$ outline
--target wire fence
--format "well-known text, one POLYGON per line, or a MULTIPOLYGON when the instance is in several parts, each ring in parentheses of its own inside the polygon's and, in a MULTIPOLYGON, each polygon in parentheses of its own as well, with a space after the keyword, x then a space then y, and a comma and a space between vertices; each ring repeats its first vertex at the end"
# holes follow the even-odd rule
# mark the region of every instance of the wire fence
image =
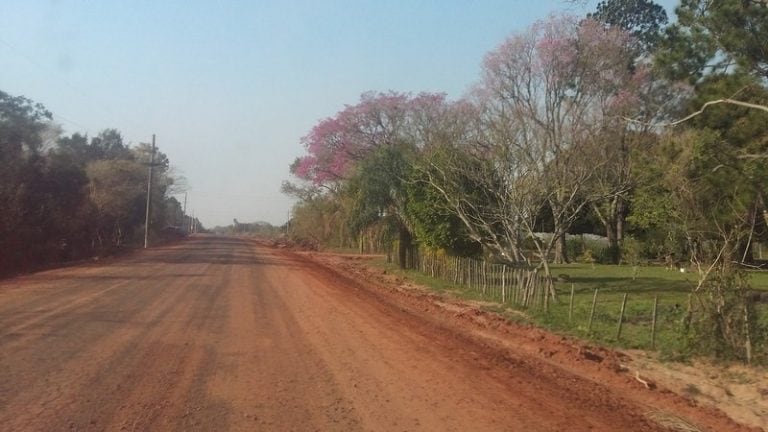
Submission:
POLYGON ((476 291, 486 298, 497 301, 503 304, 511 304, 522 307, 548 310, 551 299, 548 294, 552 285, 551 279, 534 269, 519 268, 470 258, 450 257, 434 253, 432 254, 420 254, 417 260, 417 268, 422 272, 432 277, 446 281, 456 286, 463 287, 476 291))
POLYGON ((458 287, 471 290, 483 299, 544 314, 545 320, 556 327, 578 331, 599 339, 617 341, 623 339, 633 341, 631 345, 655 350, 660 330, 667 339, 675 330, 675 324, 682 316, 683 308, 674 301, 660 302, 658 294, 648 298, 641 298, 630 293, 596 289, 588 293, 583 291, 577 293, 573 284, 566 284, 565 290, 561 285, 559 297, 554 297, 554 281, 536 269, 522 268, 470 258, 452 257, 437 253, 418 253, 415 265, 420 272, 458 287))

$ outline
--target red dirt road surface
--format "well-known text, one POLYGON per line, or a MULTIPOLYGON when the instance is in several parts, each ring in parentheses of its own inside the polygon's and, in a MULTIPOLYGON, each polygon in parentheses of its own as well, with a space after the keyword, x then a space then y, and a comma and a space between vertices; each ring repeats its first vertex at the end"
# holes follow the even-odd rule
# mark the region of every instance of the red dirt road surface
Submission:
POLYGON ((229 431, 670 431, 649 414, 656 399, 673 419, 680 415, 703 430, 747 430, 716 411, 691 407, 675 395, 646 389, 624 374, 557 364, 555 353, 535 355, 530 346, 516 350, 512 341, 493 343, 467 320, 445 318, 449 312, 428 305, 429 300, 406 296, 378 285, 358 282, 299 254, 273 249, 239 238, 197 237, 173 246, 160 248, 105 263, 44 272, 0 282, 0 431, 147 431, 170 430, 229 431))

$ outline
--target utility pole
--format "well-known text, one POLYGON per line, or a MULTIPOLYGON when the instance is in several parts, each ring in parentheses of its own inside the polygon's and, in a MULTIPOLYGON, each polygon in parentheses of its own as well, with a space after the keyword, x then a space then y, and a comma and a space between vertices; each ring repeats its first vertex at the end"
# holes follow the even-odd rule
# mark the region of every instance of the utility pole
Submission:
POLYGON ((287 213, 286 232, 286 236, 289 237, 290 237, 290 223, 291 221, 290 208, 287 213))
POLYGON ((186 213, 187 199, 187 193, 185 192, 184 200, 183 211, 182 223, 185 227, 185 231, 186 231, 187 219, 186 213))
POLYGON ((152 146, 149 166, 148 171, 147 195, 146 202, 145 224, 144 245, 145 250, 148 246, 148 240, 149 228, 150 214, 151 196, 153 173, 154 158, 155 152, 155 133, 152 136, 152 146))

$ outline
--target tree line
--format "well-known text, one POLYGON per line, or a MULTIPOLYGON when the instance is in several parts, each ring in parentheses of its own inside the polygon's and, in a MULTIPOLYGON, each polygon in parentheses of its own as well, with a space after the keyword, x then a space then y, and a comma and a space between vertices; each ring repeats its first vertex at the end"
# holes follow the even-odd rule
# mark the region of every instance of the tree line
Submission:
POLYGON ((683 0, 676 9, 677 21, 671 25, 663 8, 650 0, 605 0, 588 16, 554 15, 512 35, 485 56, 478 81, 466 96, 456 101, 435 93, 369 92, 334 115, 317 123, 302 140, 306 152, 289 167, 298 182, 284 182, 283 191, 300 199, 293 212, 291 235, 325 246, 391 251, 401 267, 411 267, 419 248, 438 249, 455 256, 485 256, 496 262, 539 268, 549 276, 549 263, 564 263, 586 255, 607 263, 647 260, 680 262, 696 271, 699 277, 686 318, 686 327, 702 335, 716 335, 720 346, 743 347, 755 339, 755 316, 743 265, 759 265, 752 253, 754 243, 766 240, 768 221, 765 188, 768 181, 768 10, 765 2, 733 0, 683 0), (580 232, 604 235, 607 246, 599 251, 588 250, 567 237, 580 232))
POLYGON ((232 224, 225 226, 215 226, 209 230, 215 234, 234 235, 244 235, 265 238, 275 238, 285 233, 286 228, 272 225, 271 223, 263 221, 240 223, 237 218, 234 218, 232 224))
MULTIPOLYGON (((147 196, 147 170, 152 154, 151 145, 142 143, 135 146, 127 145, 117 129, 106 129, 92 137, 79 133, 64 136, 60 127, 52 121, 52 114, 42 105, 22 96, 16 96, 0 91, 0 273, 6 274, 35 268, 44 265, 112 253, 118 248, 142 244, 147 196)), ((167 227, 185 225, 182 205, 173 195, 184 189, 184 178, 174 175, 165 154, 157 151, 154 156, 154 176, 151 200, 151 237, 178 235, 178 231, 167 227)))

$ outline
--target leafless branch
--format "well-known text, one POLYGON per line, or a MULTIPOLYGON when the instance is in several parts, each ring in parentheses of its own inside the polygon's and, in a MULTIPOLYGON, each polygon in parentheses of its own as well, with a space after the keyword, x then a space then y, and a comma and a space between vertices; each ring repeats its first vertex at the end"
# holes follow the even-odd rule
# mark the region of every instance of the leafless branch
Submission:
POLYGON ((649 123, 626 117, 620 117, 624 120, 633 123, 647 126, 664 127, 670 127, 678 125, 690 120, 695 117, 702 114, 708 107, 719 104, 730 104, 763 111, 768 113, 768 106, 741 101, 728 98, 720 99, 707 102, 701 107, 701 109, 681 119, 667 123, 649 123))

